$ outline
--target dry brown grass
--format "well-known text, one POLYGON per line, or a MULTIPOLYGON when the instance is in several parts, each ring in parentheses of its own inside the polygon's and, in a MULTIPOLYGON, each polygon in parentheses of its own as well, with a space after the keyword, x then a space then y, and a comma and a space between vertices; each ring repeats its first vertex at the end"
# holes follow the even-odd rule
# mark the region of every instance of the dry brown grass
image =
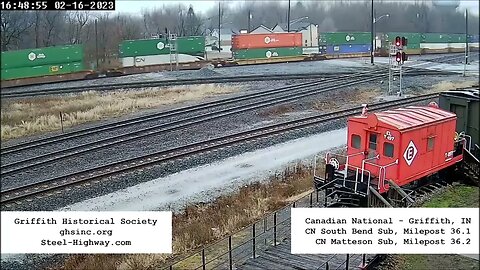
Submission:
POLYGON ((291 112, 295 110, 292 105, 288 105, 282 104, 283 105, 278 105, 267 109, 259 113, 260 116, 265 117, 280 116, 286 113, 287 113, 291 112))
POLYGON ((201 99, 212 96, 234 92, 240 90, 240 86, 224 86, 212 84, 184 86, 178 86, 167 88, 154 88, 142 90, 131 90, 111 92, 96 92, 92 91, 63 97, 52 97, 36 98, 2 102, 1 111, 1 140, 9 139, 61 129, 60 113, 62 113, 64 121, 64 127, 69 127, 83 123, 127 114, 144 109, 160 107, 166 105, 182 102, 201 99))
POLYGON ((327 97, 314 101, 312 106, 315 110, 324 112, 327 111, 337 110, 345 107, 346 106, 351 106, 352 102, 355 102, 355 104, 360 105, 364 103, 371 103, 381 94, 381 90, 378 88, 374 88, 362 87, 353 89, 339 91, 332 96, 327 97))
POLYGON ((470 80, 468 81, 457 82, 447 81, 443 81, 436 84, 432 86, 431 90, 433 90, 430 92, 439 92, 451 90, 458 88, 465 88, 470 87, 474 85, 478 85, 478 81, 470 80))
MULTIPOLYGON (((241 229, 261 218, 266 214, 279 209, 295 200, 299 195, 312 188, 312 168, 301 164, 296 164, 283 172, 271 177, 270 181, 263 183, 256 183, 243 187, 236 193, 220 197, 214 202, 207 204, 189 205, 183 213, 174 215, 173 220, 173 256, 183 254, 204 246, 241 229)), ((156 269, 169 258, 165 255, 146 255, 75 255, 68 258, 62 269, 113 269, 122 270, 145 269, 156 269)))

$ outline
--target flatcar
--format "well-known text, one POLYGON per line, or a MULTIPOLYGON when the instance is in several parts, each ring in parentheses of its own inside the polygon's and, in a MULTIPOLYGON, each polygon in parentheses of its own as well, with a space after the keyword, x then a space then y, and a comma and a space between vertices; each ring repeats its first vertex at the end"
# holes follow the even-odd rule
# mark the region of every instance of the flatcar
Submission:
POLYGON ((324 190, 327 198, 338 200, 346 199, 358 202, 357 206, 365 206, 372 194, 378 197, 388 197, 390 193, 395 193, 401 197, 409 197, 403 188, 434 180, 438 177, 451 179, 463 158, 463 151, 471 144, 469 136, 458 136, 455 131, 457 118, 456 114, 439 108, 435 102, 426 106, 412 106, 380 112, 370 113, 365 109, 362 115, 350 117, 347 124, 347 146, 346 153, 328 153, 325 158, 326 166, 326 174, 324 179, 314 175, 314 180, 317 190, 324 190))

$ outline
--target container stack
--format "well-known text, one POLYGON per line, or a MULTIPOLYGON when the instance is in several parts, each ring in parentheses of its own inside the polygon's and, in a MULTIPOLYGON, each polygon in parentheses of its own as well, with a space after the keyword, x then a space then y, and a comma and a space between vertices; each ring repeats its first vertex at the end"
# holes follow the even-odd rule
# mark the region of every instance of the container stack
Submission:
POLYGON ((371 33, 367 32, 326 32, 321 34, 319 39, 319 43, 326 48, 324 49, 326 53, 331 55, 350 54, 362 54, 370 52, 371 43, 371 33))
POLYGON ((240 34, 232 36, 232 46, 233 58, 241 60, 246 59, 262 59, 279 58, 301 56, 303 51, 302 48, 302 33, 268 33, 266 34, 240 34))
MULTIPOLYGON (((170 53, 170 43, 165 37, 160 39, 128 40, 122 42, 119 46, 120 57, 123 67, 142 66, 169 64, 171 60, 170 53)), ((179 62, 189 62, 200 61, 199 57, 204 57, 205 51, 205 37, 201 36, 192 36, 188 37, 177 37, 176 42, 177 46, 176 50, 178 54, 179 62)))
POLYGON ((44 76, 65 74, 77 72, 85 71, 83 46, 79 45, 66 45, 64 46, 50 47, 12 51, 1 52, 1 80, 9 80, 34 77, 40 77, 44 76))

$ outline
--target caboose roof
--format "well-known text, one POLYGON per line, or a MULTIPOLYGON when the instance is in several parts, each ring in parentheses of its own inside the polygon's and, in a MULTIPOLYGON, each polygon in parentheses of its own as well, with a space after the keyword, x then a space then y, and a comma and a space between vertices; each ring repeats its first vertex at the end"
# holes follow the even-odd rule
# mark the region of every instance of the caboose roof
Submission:
POLYGON ((400 108, 381 112, 369 113, 367 117, 363 116, 355 116, 354 119, 357 119, 367 123, 371 126, 375 126, 381 123, 401 131, 422 126, 428 125, 433 123, 455 118, 456 114, 434 107, 414 106, 410 106, 405 108, 400 108))

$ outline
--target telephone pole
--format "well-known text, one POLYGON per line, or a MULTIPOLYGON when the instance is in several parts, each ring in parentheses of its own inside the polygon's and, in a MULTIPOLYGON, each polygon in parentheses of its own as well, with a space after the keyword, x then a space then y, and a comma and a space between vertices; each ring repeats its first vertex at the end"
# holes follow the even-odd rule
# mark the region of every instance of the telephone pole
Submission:
POLYGON ((288 2, 288 6, 287 21, 287 32, 290 32, 290 6, 291 8, 290 0, 288 2))
POLYGON ((220 31, 221 25, 221 3, 219 0, 218 9, 218 14, 219 18, 218 23, 218 50, 220 54, 221 51, 221 29, 220 31))
POLYGON ((371 51, 371 63, 373 66, 374 62, 374 44, 375 40, 374 33, 374 0, 371 0, 371 17, 370 21, 371 25, 371 48, 370 53, 371 51))

